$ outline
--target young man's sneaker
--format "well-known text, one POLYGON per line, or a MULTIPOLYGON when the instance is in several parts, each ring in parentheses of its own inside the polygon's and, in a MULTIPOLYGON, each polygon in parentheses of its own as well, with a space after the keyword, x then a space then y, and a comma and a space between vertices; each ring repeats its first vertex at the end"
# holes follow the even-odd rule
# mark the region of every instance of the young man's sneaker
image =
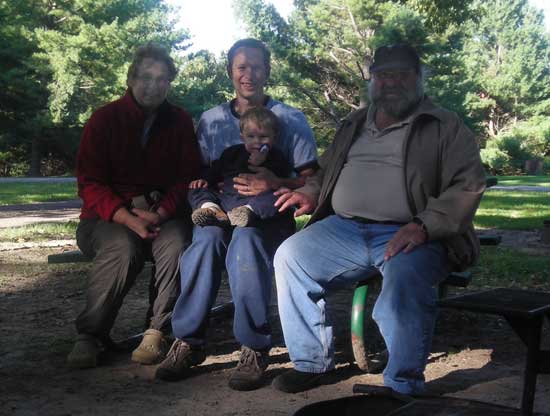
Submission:
POLYGON ((72 350, 67 357, 67 365, 71 368, 76 368, 80 369, 97 367, 98 363, 98 356, 105 350, 99 339, 91 335, 85 334, 79 334, 72 350))
POLYGON ((249 208, 245 206, 240 206, 228 212, 229 221, 231 225, 241 227, 245 227, 251 225, 257 217, 255 213, 249 208))
POLYGON ((192 221, 195 225, 204 226, 225 226, 229 225, 229 220, 227 214, 223 210, 212 207, 207 208, 201 208, 195 209, 192 213, 191 217, 192 221))
POLYGON ((192 367, 200 364, 207 358, 203 347, 193 347, 182 340, 176 339, 168 352, 166 357, 157 368, 155 375, 156 378, 167 381, 176 381, 184 378, 187 374, 187 370, 192 367))
POLYGON ((254 390, 262 386, 265 371, 269 363, 269 353, 267 352, 256 351, 245 346, 242 346, 239 362, 236 368, 232 373, 229 379, 228 386, 234 390, 245 391, 254 390))
POLYGON ((149 329, 144 332, 143 338, 139 346, 133 351, 131 359, 135 362, 148 365, 160 362, 165 356, 167 348, 166 342, 163 333, 155 329, 149 329))
POLYGON ((272 385, 275 389, 288 393, 296 393, 308 390, 326 383, 326 380, 330 373, 312 373, 302 372, 292 369, 278 376, 273 380, 272 385))

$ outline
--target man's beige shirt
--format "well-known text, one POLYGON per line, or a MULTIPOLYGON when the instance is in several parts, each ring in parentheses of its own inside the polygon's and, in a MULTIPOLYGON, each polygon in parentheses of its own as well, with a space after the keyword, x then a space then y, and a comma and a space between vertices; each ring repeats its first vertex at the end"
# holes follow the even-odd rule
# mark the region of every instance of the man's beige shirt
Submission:
POLYGON ((375 125, 373 112, 369 111, 366 121, 361 129, 349 152, 345 163, 336 183, 332 197, 332 207, 336 213, 344 217, 357 217, 366 218, 378 221, 392 221, 405 223, 411 220, 412 214, 407 203, 403 164, 403 145, 407 128, 410 123, 410 117, 379 131, 375 125))

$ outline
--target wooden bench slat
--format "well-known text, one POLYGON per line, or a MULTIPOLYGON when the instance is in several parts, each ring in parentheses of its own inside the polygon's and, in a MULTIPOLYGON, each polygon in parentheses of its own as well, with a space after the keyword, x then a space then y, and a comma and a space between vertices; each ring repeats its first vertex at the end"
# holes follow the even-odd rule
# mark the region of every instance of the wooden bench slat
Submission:
POLYGON ((48 255, 47 261, 49 265, 50 264, 75 263, 84 262, 89 262, 92 260, 87 257, 79 250, 66 251, 66 252, 48 255))

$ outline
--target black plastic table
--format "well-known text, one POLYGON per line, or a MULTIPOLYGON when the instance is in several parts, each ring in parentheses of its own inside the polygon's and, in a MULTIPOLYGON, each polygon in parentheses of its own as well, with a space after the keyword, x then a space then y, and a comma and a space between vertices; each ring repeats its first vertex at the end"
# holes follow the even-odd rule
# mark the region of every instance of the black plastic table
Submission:
POLYGON ((550 350, 541 350, 541 335, 544 316, 550 317, 550 293, 516 289, 498 288, 490 290, 462 295, 441 300, 437 303, 442 307, 493 314, 503 316, 527 347, 527 353, 524 376, 524 384, 521 409, 523 415, 532 415, 538 374, 550 374, 550 350))

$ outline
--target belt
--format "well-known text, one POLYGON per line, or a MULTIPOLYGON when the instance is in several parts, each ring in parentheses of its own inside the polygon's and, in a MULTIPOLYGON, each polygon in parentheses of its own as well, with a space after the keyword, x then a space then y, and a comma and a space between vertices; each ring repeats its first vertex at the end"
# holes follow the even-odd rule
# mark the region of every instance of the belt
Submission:
POLYGON ((352 220, 358 222, 365 224, 374 224, 393 225, 397 225, 401 226, 406 224, 407 223, 392 221, 382 221, 376 220, 360 217, 351 217, 352 220))

